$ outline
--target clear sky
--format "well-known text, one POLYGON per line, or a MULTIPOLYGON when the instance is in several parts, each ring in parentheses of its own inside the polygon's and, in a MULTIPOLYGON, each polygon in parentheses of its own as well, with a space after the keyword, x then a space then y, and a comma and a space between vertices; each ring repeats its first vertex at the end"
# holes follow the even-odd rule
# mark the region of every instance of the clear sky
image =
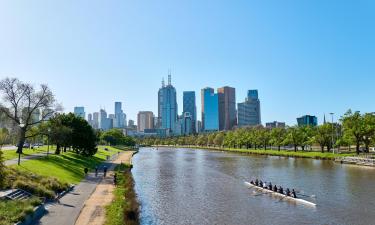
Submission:
POLYGON ((347 109, 374 112, 375 81, 375 0, 264 0, 260 1, 244 0, 229 1, 207 0, 112 1, 92 0, 83 1, 70 0, 52 1, 2 0, 0 4, 0 78, 10 76, 34 83, 48 83, 59 101, 63 103, 66 111, 72 111, 74 106, 85 106, 87 112, 93 112, 104 106, 108 113, 114 112, 114 101, 122 101, 128 118, 135 119, 139 110, 151 110, 157 113, 157 93, 162 77, 167 77, 168 68, 172 69, 172 82, 178 93, 179 112, 182 110, 182 91, 187 90, 196 90, 198 111, 200 113, 200 89, 207 86, 215 88, 228 85, 236 88, 237 102, 243 101, 248 89, 258 89, 261 101, 263 123, 275 120, 296 124, 295 118, 304 114, 313 114, 318 116, 321 123, 324 113, 334 112, 341 116, 347 109))

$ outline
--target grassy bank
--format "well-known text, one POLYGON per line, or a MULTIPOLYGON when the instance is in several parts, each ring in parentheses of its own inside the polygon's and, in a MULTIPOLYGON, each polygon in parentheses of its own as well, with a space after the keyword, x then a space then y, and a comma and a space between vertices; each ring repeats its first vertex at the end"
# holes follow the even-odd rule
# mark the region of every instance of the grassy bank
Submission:
POLYGON ((331 160, 335 159, 337 157, 353 156, 356 153, 346 153, 334 154, 330 152, 323 152, 325 153, 314 151, 299 151, 295 152, 290 150, 279 150, 281 151, 275 150, 253 149, 249 149, 227 148, 212 147, 190 146, 168 146, 171 147, 176 147, 189 148, 196 149, 217 150, 222 151, 235 152, 247 154, 261 155, 280 156, 285 157, 306 158, 318 159, 331 160))
MULTIPOLYGON (((42 153, 46 153, 48 148, 46 147, 48 146, 40 146, 42 147, 32 149, 26 148, 23 149, 23 154, 21 154, 21 157, 23 157, 35 154, 42 153)), ((4 159, 7 160, 18 158, 18 153, 16 153, 16 149, 12 150, 2 150, 4 159)), ((53 149, 52 151, 52 146, 50 146, 50 152, 53 153, 54 151, 53 149)))
POLYGON ((41 201, 37 198, 32 198, 34 199, 24 200, 23 201, 19 200, 14 201, 6 200, 0 201, 0 224, 3 225, 12 225, 16 223, 16 222, 23 221, 26 217, 28 215, 32 213, 33 213, 34 207, 35 207, 41 204, 41 201))
POLYGON ((106 207, 106 225, 135 225, 139 224, 139 205, 137 201, 136 196, 134 189, 134 181, 131 174, 130 169, 130 164, 122 164, 116 167, 116 172, 118 179, 118 183, 114 191, 114 199, 111 204, 106 207))
POLYGON ((106 160, 106 158, 118 153, 120 151, 116 149, 111 147, 98 146, 98 151, 95 155, 91 157, 87 157, 71 152, 61 153, 61 155, 56 155, 52 154, 47 157, 44 157, 23 162, 22 162, 20 166, 15 165, 11 166, 21 171, 27 171, 32 172, 39 175, 54 177, 59 180, 65 182, 75 184, 79 183, 84 177, 84 168, 94 169, 99 164, 106 160), (106 147, 109 150, 105 150, 106 147))

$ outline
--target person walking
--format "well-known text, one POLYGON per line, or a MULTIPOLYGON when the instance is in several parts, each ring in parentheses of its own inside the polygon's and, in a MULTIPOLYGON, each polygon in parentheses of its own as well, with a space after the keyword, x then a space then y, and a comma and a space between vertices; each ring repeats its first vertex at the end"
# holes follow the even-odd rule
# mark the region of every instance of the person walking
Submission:
POLYGON ((87 176, 88 172, 88 168, 86 166, 84 169, 85 176, 87 176))
POLYGON ((95 169, 95 177, 99 176, 98 175, 98 166, 96 166, 95 169))
POLYGON ((115 172, 114 177, 114 185, 117 185, 117 174, 115 172))
POLYGON ((105 165, 103 169, 104 173, 104 177, 106 177, 107 171, 107 167, 105 165))

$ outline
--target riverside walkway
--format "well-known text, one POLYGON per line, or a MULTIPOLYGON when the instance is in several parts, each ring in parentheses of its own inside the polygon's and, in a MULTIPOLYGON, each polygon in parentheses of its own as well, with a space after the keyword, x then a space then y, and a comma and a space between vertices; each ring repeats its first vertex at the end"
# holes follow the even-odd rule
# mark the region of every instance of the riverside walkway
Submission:
MULTIPOLYGON (((40 220, 35 222, 34 224, 43 225, 74 225, 80 215, 82 210, 84 207, 86 202, 94 192, 100 183, 108 183, 108 179, 111 179, 109 175, 114 168, 118 163, 117 159, 120 158, 124 154, 129 154, 128 152, 124 152, 119 155, 114 155, 115 159, 110 160, 100 165, 102 169, 105 165, 108 169, 107 178, 103 180, 103 171, 101 170, 97 178, 94 172, 89 173, 84 180, 79 183, 72 191, 68 193, 59 200, 59 202, 55 202, 47 205, 46 206, 47 213, 40 220)), ((88 221, 94 216, 89 216, 82 219, 86 222, 85 218, 89 218, 88 221)), ((95 215, 95 211, 91 214, 95 215)), ((87 215, 91 215, 89 212, 87 215)), ((81 223, 84 224, 89 224, 87 223, 81 223)))

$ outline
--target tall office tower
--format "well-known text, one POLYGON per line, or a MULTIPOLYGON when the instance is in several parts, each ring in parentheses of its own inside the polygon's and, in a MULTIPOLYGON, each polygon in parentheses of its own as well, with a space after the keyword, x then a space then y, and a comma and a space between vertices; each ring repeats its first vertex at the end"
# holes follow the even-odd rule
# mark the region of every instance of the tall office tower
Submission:
POLYGON ((172 132, 173 132, 177 119, 178 113, 177 115, 178 109, 176 95, 176 89, 172 86, 171 81, 171 76, 169 73, 168 78, 168 85, 165 85, 163 79, 162 86, 158 92, 158 117, 160 118, 161 122, 161 128, 166 129, 167 129, 172 132))
POLYGON ((219 129, 222 130, 230 130, 237 124, 236 111, 236 101, 235 88, 224 86, 226 87, 218 88, 219 104, 219 129))
POLYGON ((189 113, 191 121, 190 120, 191 126, 191 128, 189 128, 190 133, 196 133, 196 101, 195 92, 193 91, 184 91, 183 94, 183 115, 186 115, 184 114, 189 113))
POLYGON ((309 115, 305 115, 299 118, 297 118, 298 127, 299 126, 317 126, 318 122, 317 118, 318 117, 309 115))
POLYGON ((107 117, 107 114, 105 110, 101 109, 99 113, 99 129, 105 130, 109 130, 109 129, 113 128, 112 119, 107 117))
POLYGON ((89 124, 93 127, 93 118, 91 113, 88 114, 88 119, 87 120, 89 124))
POLYGON ((115 108, 114 127, 117 128, 124 128, 126 124, 126 116, 122 109, 122 103, 120 102, 115 102, 115 108))
POLYGON ((93 115, 93 123, 92 125, 94 129, 99 129, 99 112, 94 112, 93 115))
POLYGON ((74 107, 74 113, 75 115, 84 119, 85 119, 85 112, 84 107, 74 107))
POLYGON ((137 123, 138 131, 140 132, 144 132, 145 129, 153 129, 154 127, 154 116, 153 112, 149 111, 140 111, 138 114, 137 119, 137 123))
POLYGON ((218 131, 219 129, 219 107, 218 94, 214 94, 214 89, 208 87, 201 90, 202 104, 202 126, 203 130, 207 132, 214 131, 218 131))
POLYGON ((261 123, 261 116, 260 101, 258 97, 258 90, 248 90, 248 95, 244 103, 238 103, 238 125, 239 127, 248 126, 253 126, 260 125, 261 123))

